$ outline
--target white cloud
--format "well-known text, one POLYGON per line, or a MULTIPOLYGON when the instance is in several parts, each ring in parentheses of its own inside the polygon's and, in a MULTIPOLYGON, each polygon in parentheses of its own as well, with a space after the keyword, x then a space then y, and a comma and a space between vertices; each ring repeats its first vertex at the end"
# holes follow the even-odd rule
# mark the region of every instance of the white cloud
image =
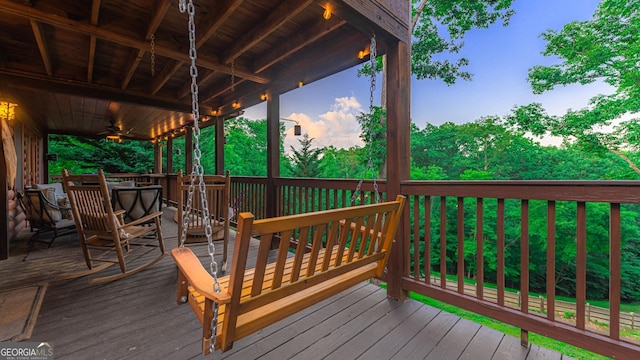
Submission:
MULTIPOLYGON (((357 100, 355 96, 336 98, 333 104, 328 112, 319 115, 317 119, 313 119, 305 113, 290 113, 286 118, 298 121, 302 128, 302 134, 308 133, 310 138, 314 138, 313 143, 313 147, 321 147, 332 145, 338 148, 348 148, 354 146, 362 146, 364 145, 359 136, 361 131, 360 126, 357 121, 357 117, 363 109, 361 104, 357 100)), ((284 142, 285 149, 285 153, 289 153, 292 145, 295 149, 300 148, 299 137, 294 136, 293 123, 287 123, 287 135, 284 142)))

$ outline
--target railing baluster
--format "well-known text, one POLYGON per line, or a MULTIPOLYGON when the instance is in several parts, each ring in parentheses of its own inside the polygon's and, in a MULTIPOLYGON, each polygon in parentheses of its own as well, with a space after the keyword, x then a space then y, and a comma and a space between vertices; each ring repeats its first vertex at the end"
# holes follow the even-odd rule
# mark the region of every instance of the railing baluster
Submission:
POLYGON ((477 198, 476 209, 476 295, 478 299, 484 299, 484 257, 483 248, 484 244, 483 219, 483 198, 477 198))
POLYGON ((609 295, 610 307, 609 311, 610 315, 609 333, 612 340, 619 340, 620 328, 620 303, 621 281, 621 227, 620 204, 613 202, 610 206, 610 278, 609 295))
POLYGON ((414 264, 413 268, 414 274, 414 279, 419 281, 420 277, 420 227, 420 206, 420 196, 412 196, 410 200, 413 200, 413 217, 414 221, 413 234, 413 239, 414 253, 413 258, 414 264))
POLYGON ((576 327, 579 329, 585 329, 585 314, 586 292, 586 206, 585 202, 578 202, 577 205, 576 241, 576 292, 576 327))
POLYGON ((556 205, 555 201, 548 201, 547 206, 547 248, 546 255, 547 253, 546 266, 547 266, 546 273, 547 311, 547 318, 553 322, 555 319, 555 260, 556 256, 555 245, 555 230, 556 222, 555 218, 556 214, 556 205))
POLYGON ((441 284, 440 284, 443 289, 447 288, 446 273, 446 247, 447 243, 446 230, 446 197, 441 195, 440 200, 440 280, 441 284))
POLYGON ((424 254, 424 262, 425 280, 429 285, 431 282, 431 220, 431 198, 428 194, 424 198, 424 206, 425 210, 424 221, 424 229, 425 227, 424 238, 425 245, 424 254))
POLYGON ((521 200, 521 242, 520 253, 521 271, 520 275, 521 279, 520 289, 522 298, 521 303, 521 311, 524 313, 528 313, 529 283, 529 219, 528 221, 529 213, 529 204, 528 200, 521 200))
POLYGON ((497 273, 496 277, 497 287, 497 302, 499 306, 504 306, 505 276, 505 227, 505 199, 498 199, 497 208, 497 273))
POLYGON ((464 277, 465 273, 464 258, 464 198, 458 196, 457 201, 457 248, 458 246, 457 253, 457 282, 458 292, 462 294, 464 293, 464 277))

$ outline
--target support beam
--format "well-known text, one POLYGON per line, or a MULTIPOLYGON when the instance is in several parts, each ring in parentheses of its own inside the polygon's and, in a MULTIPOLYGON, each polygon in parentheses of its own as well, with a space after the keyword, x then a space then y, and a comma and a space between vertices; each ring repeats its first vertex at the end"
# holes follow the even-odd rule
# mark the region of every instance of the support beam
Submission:
POLYGON ((49 52, 45 36, 44 35, 40 23, 34 20, 30 20, 31 25, 33 33, 37 43, 41 56, 45 70, 48 76, 52 76, 53 74, 51 58, 49 52))
POLYGON ((185 135, 185 147, 184 151, 185 157, 185 174, 191 174, 193 167, 193 128, 187 125, 185 135))
MULTIPOLYGON (((6 85, 17 88, 24 89, 35 90, 101 99, 109 99, 112 101, 155 107, 189 113, 191 112, 191 105, 190 101, 182 100, 178 100, 171 98, 126 90, 121 90, 78 81, 64 80, 0 69, 0 80, 6 85)), ((200 108, 203 113, 211 111, 211 108, 201 105, 200 108)))
POLYGON ((277 216, 277 200, 278 194, 274 184, 274 178, 280 177, 280 96, 277 94, 269 94, 267 101, 267 174, 266 205, 266 217, 268 218, 277 216))
MULTIPOLYGON (((401 182, 410 179, 410 86, 411 70, 410 45, 399 41, 394 44, 390 44, 387 53, 387 146, 387 198, 394 199, 400 192, 401 182)), ((401 225, 398 229, 395 245, 393 246, 388 265, 388 296, 397 299, 405 299, 408 295, 407 291, 402 289, 402 276, 408 273, 408 257, 410 244, 409 237, 409 218, 405 209, 401 225)))
POLYGON ((167 150, 166 154, 167 162, 167 171, 166 169, 167 174, 172 174, 173 172, 173 135, 169 135, 167 139, 167 146, 166 144, 167 150))
POLYGON ((224 150, 226 139, 224 133, 224 117, 217 117, 215 125, 215 160, 216 174, 223 175, 225 171, 224 150))

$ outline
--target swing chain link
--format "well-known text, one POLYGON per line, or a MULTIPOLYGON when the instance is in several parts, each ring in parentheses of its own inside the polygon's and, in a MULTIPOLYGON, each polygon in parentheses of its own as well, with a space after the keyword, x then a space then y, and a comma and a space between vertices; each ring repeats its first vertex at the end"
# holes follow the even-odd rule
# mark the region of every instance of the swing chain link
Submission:
POLYGON ((235 59, 232 59, 231 64, 231 91, 234 92, 235 90, 235 59))
POLYGON ((150 39, 150 45, 151 49, 150 53, 150 57, 151 73, 152 77, 155 76, 155 35, 153 34, 151 34, 150 39))
POLYGON ((380 203, 380 195, 377 180, 376 182, 377 175, 374 168, 373 159, 373 140, 374 122, 373 115, 375 114, 374 107, 374 94, 376 87, 377 65, 376 61, 377 55, 375 32, 372 36, 370 44, 370 56, 369 60, 371 69, 370 78, 370 109, 369 148, 369 157, 363 178, 358 183, 355 190, 352 195, 350 204, 353 205, 362 186, 364 180, 367 176, 370 168, 372 172, 373 184, 377 203, 380 203))
MULTIPOLYGON (((199 178, 198 188, 203 209, 202 215, 204 219, 210 219, 210 215, 206 198, 206 187, 203 176, 204 172, 201 162, 201 151, 199 145, 200 129, 198 123, 200 117, 199 113, 197 77, 198 73, 196 65, 197 54, 196 47, 195 23, 194 19, 195 9, 192 0, 180 0, 179 5, 179 9, 183 14, 186 10, 189 16, 189 20, 188 24, 190 48, 189 49, 189 56, 191 60, 190 70, 191 82, 192 106, 192 113, 194 121, 194 163, 190 178, 186 209, 183 219, 183 226, 180 241, 180 248, 183 249, 186 238, 187 227, 191 220, 192 202, 193 195, 195 188, 195 178, 199 178)), ((218 279, 217 272, 217 263, 214 257, 215 251, 215 247, 212 240, 212 230, 210 221, 205 221, 205 232, 208 242, 208 246, 207 250, 210 257, 210 269, 213 279, 213 289, 215 293, 219 293, 221 289, 218 279)), ((212 333, 210 341, 210 348, 213 353, 215 348, 218 318, 218 303, 214 301, 211 328, 212 333)))

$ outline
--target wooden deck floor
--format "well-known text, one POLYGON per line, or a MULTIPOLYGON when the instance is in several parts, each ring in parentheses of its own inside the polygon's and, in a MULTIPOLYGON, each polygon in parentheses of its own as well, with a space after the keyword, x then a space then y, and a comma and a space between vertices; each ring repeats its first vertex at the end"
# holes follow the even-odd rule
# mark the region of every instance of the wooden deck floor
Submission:
MULTIPOLYGON (((68 279, 64 278, 87 270, 81 255, 75 248, 76 241, 72 237, 55 242, 51 249, 40 249, 41 253, 27 252, 18 243, 13 249, 12 258, 0 263, 0 289, 47 281, 49 285, 30 341, 46 341, 53 343, 56 359, 187 359, 202 358, 200 346, 201 328, 188 307, 175 305, 175 267, 169 255, 146 271, 111 283, 87 284, 92 275, 68 279)), ((559 354, 536 346, 521 347, 518 339, 501 333, 412 300, 398 302, 387 299, 385 291, 375 285, 363 283, 235 343, 231 351, 208 356, 217 359, 509 359, 568 359, 559 354)), ((166 243, 169 249, 177 245, 177 227, 172 220, 173 211, 166 208, 163 229, 166 243)))

